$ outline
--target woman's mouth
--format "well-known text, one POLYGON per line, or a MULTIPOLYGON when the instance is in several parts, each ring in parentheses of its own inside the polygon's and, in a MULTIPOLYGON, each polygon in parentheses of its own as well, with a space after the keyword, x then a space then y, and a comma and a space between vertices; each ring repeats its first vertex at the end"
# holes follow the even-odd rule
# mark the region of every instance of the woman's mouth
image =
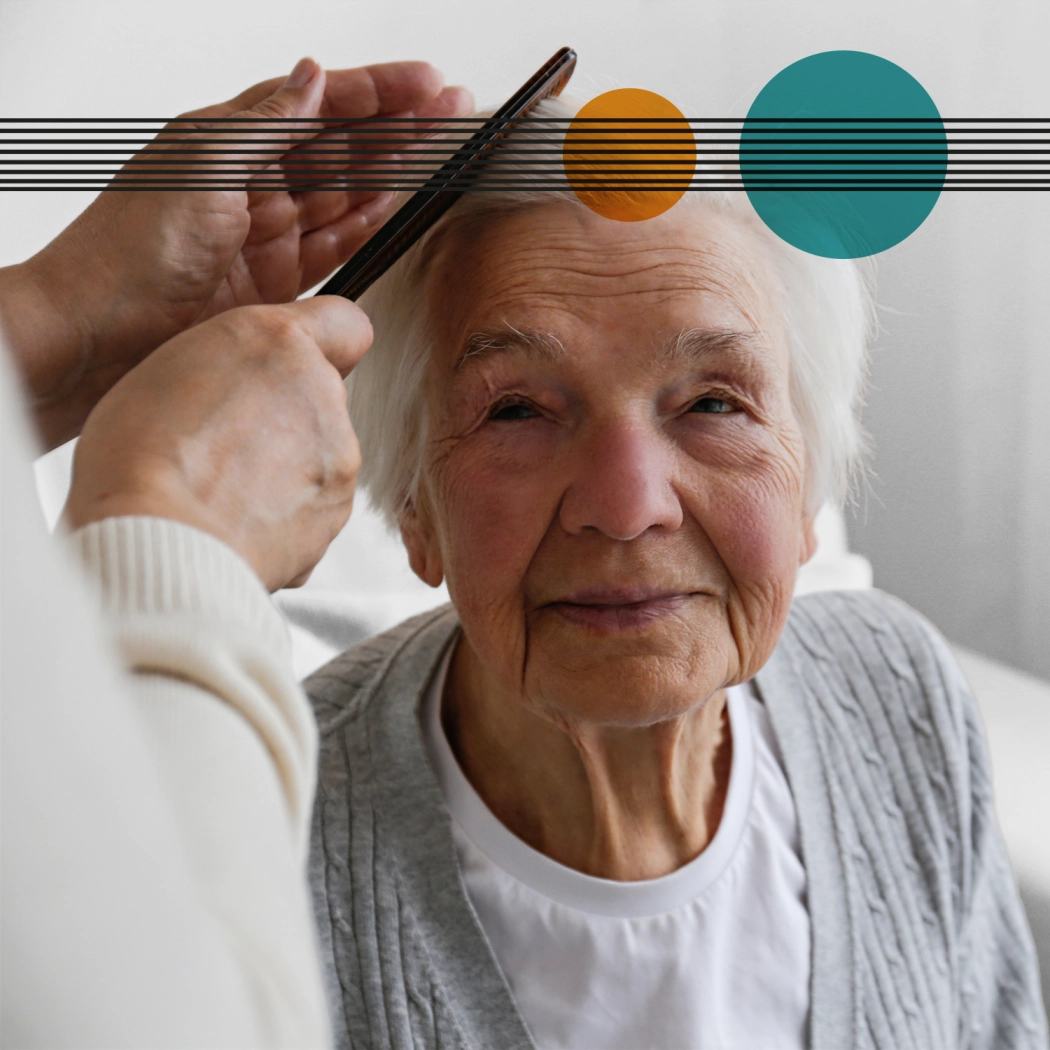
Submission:
POLYGON ((665 617, 681 612, 686 603, 695 597, 694 593, 655 591, 638 588, 581 592, 564 599, 550 603, 547 607, 570 622, 602 632, 615 632, 645 627, 665 617))

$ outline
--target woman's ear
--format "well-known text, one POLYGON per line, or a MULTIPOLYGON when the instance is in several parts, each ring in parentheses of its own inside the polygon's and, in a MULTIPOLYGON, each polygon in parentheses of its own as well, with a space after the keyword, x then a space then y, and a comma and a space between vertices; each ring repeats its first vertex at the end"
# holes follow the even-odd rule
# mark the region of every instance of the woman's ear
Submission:
POLYGON ((400 518, 400 532, 408 554, 410 567, 422 581, 435 588, 441 585, 444 578, 443 563, 435 532, 431 525, 429 516, 412 503, 405 509, 400 518))
POLYGON ((805 564, 813 557, 817 550, 818 540, 815 526, 818 510, 805 511, 802 522, 799 565, 805 564))

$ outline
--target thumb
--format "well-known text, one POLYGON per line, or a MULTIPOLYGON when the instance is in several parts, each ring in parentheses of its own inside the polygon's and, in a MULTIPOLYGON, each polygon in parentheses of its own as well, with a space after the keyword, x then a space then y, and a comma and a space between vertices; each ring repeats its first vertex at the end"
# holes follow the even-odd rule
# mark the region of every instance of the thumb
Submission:
POLYGON ((284 306, 301 326, 305 329, 323 354, 345 379, 361 359, 372 343, 373 333, 371 322, 362 309, 352 302, 339 296, 325 295, 298 300, 284 306))
POLYGON ((317 117, 324 93, 325 77, 323 68, 313 58, 305 57, 299 60, 286 80, 270 95, 254 105, 243 114, 285 120, 298 117, 317 117))

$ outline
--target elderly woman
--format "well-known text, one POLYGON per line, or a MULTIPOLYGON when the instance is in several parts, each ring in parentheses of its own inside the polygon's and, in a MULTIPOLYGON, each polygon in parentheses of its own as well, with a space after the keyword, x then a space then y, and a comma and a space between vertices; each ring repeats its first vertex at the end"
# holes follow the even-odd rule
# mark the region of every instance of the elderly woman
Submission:
POLYGON ((352 378, 351 403, 371 498, 400 529, 413 570, 432 586, 446 580, 453 603, 352 648, 308 681, 323 737, 313 856, 314 887, 338 1040, 343 1047, 609 1048, 1030 1047, 1046 1045, 1034 955, 996 824, 979 719, 965 682, 942 638, 912 610, 879 592, 826 593, 791 602, 797 568, 814 553, 813 517, 824 499, 840 497, 863 445, 857 419, 872 306, 858 267, 803 255, 768 232, 741 195, 691 194, 659 218, 628 224, 596 216, 567 191, 468 194, 369 294, 377 341, 352 378))

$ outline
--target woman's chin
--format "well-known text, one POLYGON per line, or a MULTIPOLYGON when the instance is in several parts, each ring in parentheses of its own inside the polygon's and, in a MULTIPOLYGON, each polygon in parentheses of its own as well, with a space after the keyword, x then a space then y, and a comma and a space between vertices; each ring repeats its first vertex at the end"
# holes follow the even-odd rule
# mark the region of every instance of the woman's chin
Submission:
POLYGON ((550 608, 530 626, 525 689, 572 717, 606 724, 643 725, 677 716, 695 707, 703 698, 720 688, 734 669, 732 636, 724 617, 719 617, 709 603, 690 604, 687 616, 680 605, 675 612, 657 608, 596 615, 550 608))
POLYGON ((638 728, 672 720, 695 710, 721 687, 724 675, 683 674, 681 666, 665 660, 616 660, 584 673, 543 673, 538 667, 544 710, 558 712, 560 722, 638 728))

